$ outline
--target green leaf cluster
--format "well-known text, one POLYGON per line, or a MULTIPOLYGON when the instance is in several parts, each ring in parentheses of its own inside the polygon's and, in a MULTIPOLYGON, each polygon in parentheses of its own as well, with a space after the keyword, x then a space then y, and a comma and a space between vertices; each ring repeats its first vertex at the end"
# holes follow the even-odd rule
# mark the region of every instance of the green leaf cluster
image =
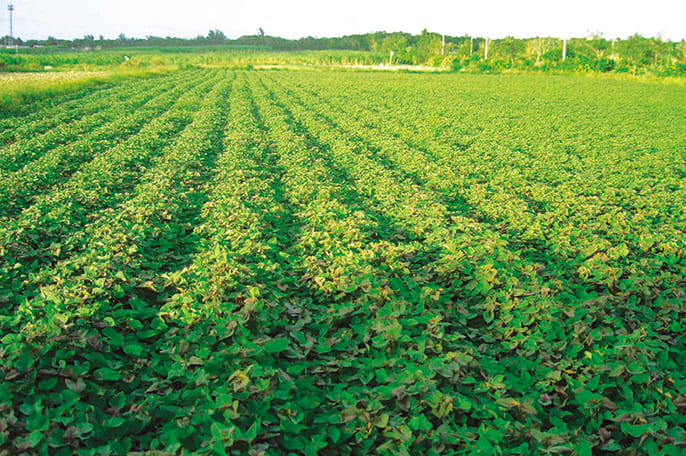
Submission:
POLYGON ((447 454, 680 454, 686 441, 685 313, 684 137, 683 87, 548 77, 230 71, 210 69, 179 72, 132 86, 125 82, 99 90, 104 104, 129 106, 135 114, 91 107, 98 99, 83 92, 83 110, 68 117, 69 99, 44 100, 20 129, 20 118, 2 119, 0 166, 3 177, 0 235, 0 455, 9 454, 447 454), (42 111, 70 120, 58 134, 42 111))

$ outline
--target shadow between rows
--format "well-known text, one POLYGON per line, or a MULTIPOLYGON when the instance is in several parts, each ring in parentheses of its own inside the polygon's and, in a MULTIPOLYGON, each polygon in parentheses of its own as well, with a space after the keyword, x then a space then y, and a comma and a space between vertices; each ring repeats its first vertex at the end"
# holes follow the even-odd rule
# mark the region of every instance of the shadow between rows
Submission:
MULTIPOLYGON (((64 128, 88 118, 93 118, 109 110, 112 103, 123 101, 144 90, 149 90, 159 84, 174 84, 169 79, 161 80, 153 78, 142 81, 119 84, 111 84, 101 90, 95 90, 73 100, 65 100, 39 112, 34 113, 37 119, 17 119, 22 121, 22 128, 31 128, 29 132, 31 139, 44 138, 44 135, 52 134, 51 128, 64 128)), ((17 135, 17 131, 12 131, 11 119, 7 119, 11 126, 3 126, 3 122, 0 122, 0 148, 8 147, 26 138, 17 135)), ((64 144, 68 141, 61 135, 54 139, 53 147, 64 144)), ((80 130, 75 133, 76 138, 84 132, 80 130)))
POLYGON ((288 172, 280 162, 278 153, 267 139, 269 135, 269 130, 255 101, 255 96, 252 90, 246 83, 246 95, 249 100, 249 110, 247 114, 258 130, 261 137, 251 149, 254 153, 245 153, 245 158, 253 162, 251 171, 254 175, 262 177, 264 182, 269 182, 268 186, 262 189, 262 193, 269 196, 264 199, 257 199, 249 198, 242 202, 247 208, 260 217, 259 226, 263 227, 263 238, 276 238, 277 242, 268 252, 269 259, 279 265, 279 269, 264 271, 264 282, 267 291, 275 294, 274 299, 279 299, 273 287, 285 281, 288 288, 286 292, 301 296, 305 293, 300 280, 301 274, 289 261, 290 253, 294 251, 299 241, 299 236, 305 224, 297 214, 297 208, 292 205, 288 197, 289 190, 283 176, 288 172), (275 203, 280 209, 275 215, 269 202, 275 203), (266 203, 260 205, 261 200, 266 203))
MULTIPOLYGON (((312 155, 316 156, 311 152, 317 150, 316 157, 320 159, 330 171, 327 175, 337 189, 336 198, 354 211, 362 211, 380 229, 367 233, 368 239, 389 239, 396 241, 413 240, 416 236, 410 231, 403 228, 394 220, 378 209, 379 204, 375 204, 376 198, 370 198, 365 196, 357 189, 358 185, 353 176, 333 159, 330 145, 319 141, 313 133, 284 105, 274 101, 275 106, 287 114, 289 125, 295 133, 303 136, 305 144, 312 155), (385 234, 382 238, 379 233, 385 234)), ((272 100, 279 98, 261 81, 264 87, 272 96, 272 100)))
POLYGON ((115 83, 107 83, 103 85, 93 87, 89 87, 62 95, 50 96, 36 100, 20 106, 14 107, 5 106, 0 108, 0 116, 4 119, 20 119, 45 109, 50 108, 69 101, 77 100, 94 93, 100 93, 116 85, 115 83))
MULTIPOLYGON (((150 307, 159 308, 164 304, 172 292, 168 286, 165 276, 183 270, 192 263, 194 258, 200 251, 200 244, 201 235, 196 232, 195 228, 203 223, 202 209, 210 200, 211 195, 208 191, 217 174, 217 164, 223 150, 223 144, 229 108, 228 95, 220 103, 218 121, 213 125, 211 135, 204 137, 209 139, 209 147, 198 161, 192 163, 187 171, 190 179, 179 182, 174 181, 170 197, 160 209, 162 213, 158 212, 156 223, 148 223, 143 237, 138 244, 141 261, 141 273, 137 278, 140 283, 153 285, 136 287, 133 295, 141 297, 150 307)), ((231 93, 231 85, 225 91, 231 93)))
MULTIPOLYGON (((138 106, 138 110, 143 109, 148 112, 137 121, 126 120, 121 127, 122 131, 118 133, 111 133, 92 143, 84 143, 85 139, 63 146, 71 150, 63 151, 56 157, 47 162, 44 170, 39 169, 36 177, 29 186, 14 187, 8 188, 9 194, 1 195, 7 204, 1 211, 2 215, 8 217, 17 217, 23 209, 31 205, 38 196, 69 180, 74 173, 95 156, 103 154, 137 134, 149 120, 165 111, 164 107, 152 107, 148 105, 166 95, 166 91, 150 99, 144 99, 142 105, 138 106)), ((46 155, 41 155, 26 165, 19 173, 26 169, 28 173, 35 172, 33 165, 39 160, 43 160, 46 155)), ((112 121, 118 122, 121 118, 112 121)), ((50 150, 48 154, 55 150, 50 150)))
MULTIPOLYGON (((490 218, 478 209, 470 205, 466 197, 459 193, 450 193, 436 189, 426 180, 416 174, 404 171, 393 159, 386 156, 380 148, 375 146, 361 135, 355 132, 348 131, 334 120, 321 112, 316 112, 318 116, 332 128, 336 129, 347 137, 353 137, 359 145, 357 150, 368 150, 385 169, 392 173, 398 174, 403 178, 422 188, 429 189, 448 210, 447 217, 455 215, 466 217, 496 233, 505 234, 509 249, 514 252, 519 252, 522 259, 532 264, 545 265, 552 265, 551 269, 559 273, 567 280, 578 281, 578 275, 575 271, 578 267, 574 259, 567 258, 553 253, 546 240, 522 239, 520 231, 507 229, 507 221, 501 218, 497 219, 490 218)), ((438 161, 442 158, 428 148, 419 146, 403 137, 397 138, 411 150, 416 150, 431 160, 438 161)), ((522 195, 517 195, 534 214, 546 214, 545 206, 522 195)), ((321 98, 333 110, 337 110, 345 115, 349 115, 343 108, 331 105, 327 98, 321 98)), ((309 109, 298 95, 291 90, 289 94, 290 98, 297 100, 302 105, 309 109)), ((380 129, 369 126, 360 126, 371 131, 380 129)), ((446 224, 451 224, 448 218, 446 224)))
POLYGON ((120 177, 114 180, 115 187, 109 187, 104 191, 91 195, 96 198, 83 201, 77 199, 70 201, 66 211, 59 214, 60 219, 50 218, 43 223, 33 224, 15 235, 5 252, 3 263, 17 263, 23 266, 12 277, 6 285, 9 290, 13 290, 13 299, 7 298, 11 308, 13 302, 27 297, 31 297, 38 293, 37 288, 31 293, 21 285, 28 275, 34 273, 28 267, 36 271, 48 271, 60 261, 64 260, 69 256, 83 252, 86 248, 85 229, 98 215, 108 217, 107 209, 114 208, 128 197, 128 193, 140 183, 146 170, 159 158, 158 152, 171 145, 178 136, 190 123, 190 118, 174 118, 171 127, 165 133, 164 138, 152 153, 142 159, 139 155, 135 162, 126 163, 126 168, 121 174, 131 178, 127 180, 120 177))

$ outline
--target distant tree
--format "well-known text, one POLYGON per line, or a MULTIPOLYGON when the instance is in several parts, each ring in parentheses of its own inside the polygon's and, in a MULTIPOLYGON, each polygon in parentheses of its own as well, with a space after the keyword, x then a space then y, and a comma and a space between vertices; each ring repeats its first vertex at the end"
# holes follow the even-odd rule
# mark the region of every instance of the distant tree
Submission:
POLYGON ((218 30, 213 30, 209 31, 207 38, 207 41, 212 44, 221 44, 225 42, 227 38, 223 32, 217 29, 218 30))
POLYGON ((129 40, 124 33, 120 33, 117 39, 118 39, 119 42, 124 43, 128 42, 129 40))
POLYGON ((415 51, 415 55, 418 61, 417 63, 425 63, 432 57, 441 54, 441 38, 438 34, 429 32, 425 28, 419 37, 415 51))
POLYGON ((493 43, 494 53, 495 56, 511 61, 514 61, 517 56, 525 50, 525 45, 523 41, 516 39, 511 36, 509 36, 503 39, 497 40, 493 43))
POLYGON ((657 66, 659 60, 662 56, 668 52, 669 46, 667 42, 663 41, 661 36, 658 35, 656 38, 650 40, 651 42, 654 61, 654 65, 657 66))
POLYGON ((165 46, 169 43, 166 42, 168 41, 163 38, 150 35, 146 36, 147 45, 158 46, 165 46))
POLYGON ((461 57, 468 57, 470 54, 470 49, 471 43, 469 39, 465 41, 464 41, 460 44, 457 47, 455 51, 456 54, 461 57))
POLYGON ((378 50, 387 51, 392 51, 397 52, 406 49, 408 46, 408 41, 406 37, 401 33, 392 33, 387 36, 382 40, 378 50))
POLYGON ((371 51, 376 52, 381 50, 382 43, 388 34, 385 32, 377 32, 373 33, 367 34, 367 38, 368 48, 371 51))
POLYGON ((85 35, 83 39, 85 41, 94 41, 94 36, 90 34, 86 35, 85 35))
POLYGON ((362 50, 366 51, 370 50, 368 41, 364 35, 353 35, 349 36, 345 36, 341 38, 331 40, 331 48, 334 49, 357 50, 362 50))
POLYGON ((615 62, 612 58, 612 41, 603 38, 602 34, 598 33, 584 38, 574 38, 567 40, 567 57, 571 59, 572 65, 580 65, 584 68, 590 68, 599 72, 607 72, 612 70, 615 66, 615 62))
POLYGON ((265 36, 265 32, 262 27, 259 27, 258 30, 258 34, 260 37, 264 37, 265 36))
POLYGON ((411 63, 409 57, 408 50, 410 47, 407 38, 403 33, 397 32, 387 35, 377 46, 377 50, 387 53, 393 52, 393 57, 392 59, 393 63, 411 63))
POLYGON ((679 58, 684 62, 686 62, 686 40, 683 40, 676 45, 677 58, 679 58))
POLYGON ((607 50, 611 48, 611 42, 603 38, 601 34, 593 34, 586 42, 591 51, 594 53, 594 57, 598 60, 602 59, 606 55, 607 50))
POLYGON ((533 55, 536 55, 536 65, 539 65, 542 56, 554 48, 558 41, 558 40, 551 38, 545 38, 537 37, 529 40, 528 45, 528 52, 533 55))
POLYGON ((627 63, 631 73, 636 74, 639 67, 644 66, 650 63, 654 54, 654 50, 650 40, 644 38, 638 34, 634 34, 627 39, 623 40, 617 42, 617 48, 620 55, 627 63))

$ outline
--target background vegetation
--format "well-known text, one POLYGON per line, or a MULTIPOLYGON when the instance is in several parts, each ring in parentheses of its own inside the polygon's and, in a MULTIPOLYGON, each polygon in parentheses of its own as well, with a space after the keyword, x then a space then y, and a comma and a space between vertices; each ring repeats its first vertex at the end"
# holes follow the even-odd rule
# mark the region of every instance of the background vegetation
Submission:
POLYGON ((637 34, 625 39, 608 39, 600 35, 567 40, 564 56, 562 39, 547 37, 520 39, 510 37, 494 40, 479 37, 439 35, 425 30, 418 35, 400 32, 381 32, 332 38, 309 37, 292 40, 261 34, 230 39, 218 30, 212 30, 207 35, 189 39, 166 37, 129 38, 122 34, 116 39, 95 38, 91 35, 75 40, 49 39, 24 41, 16 39, 21 48, 0 50, 0 71, 38 71, 47 66, 63 69, 78 69, 117 65, 127 61, 128 66, 284 64, 300 64, 317 65, 382 64, 423 65, 456 71, 484 72, 527 71, 598 73, 616 72, 636 75, 679 76, 686 73, 686 42, 664 41, 660 37, 646 38, 637 34))
POLYGON ((333 456, 342 454, 417 455, 683 455, 686 444, 686 205, 686 86, 638 81, 524 74, 403 73, 343 71, 236 71, 223 68, 183 70, 86 89, 25 105, 21 114, 0 116, 0 456, 23 454, 61 456, 172 454, 333 456))
POLYGON ((597 36, 566 41, 550 38, 492 40, 433 34, 379 33, 338 38, 289 40, 261 35, 231 40, 218 30, 189 41, 174 38, 47 40, 0 52, 0 456, 15 454, 309 454, 559 454, 682 455, 686 444, 685 234, 685 44, 638 36, 616 41, 597 36), (446 73, 416 74, 326 69, 362 65, 424 65, 446 73), (597 80, 567 75, 547 77, 543 73, 614 74, 597 80), (618 79, 675 77, 677 85, 618 79), (314 71, 247 71, 242 69, 293 66, 314 71))

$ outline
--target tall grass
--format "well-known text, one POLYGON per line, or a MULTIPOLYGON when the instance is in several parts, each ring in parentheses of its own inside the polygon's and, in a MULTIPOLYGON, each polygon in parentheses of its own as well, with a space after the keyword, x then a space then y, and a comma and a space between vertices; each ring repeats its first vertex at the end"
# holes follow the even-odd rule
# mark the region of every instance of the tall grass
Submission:
POLYGON ((58 72, 48 72, 0 73, 0 116, 14 115, 22 111, 27 104, 40 100, 73 92, 116 82, 126 79, 150 76, 162 72, 161 68, 156 70, 148 69, 122 68, 117 71, 109 70, 104 71, 58 72))
POLYGON ((137 68, 154 69, 162 67, 192 67, 203 66, 244 67, 248 65, 308 65, 319 66, 342 65, 366 65, 383 63, 386 54, 360 51, 313 51, 269 52, 259 48, 254 49, 250 52, 241 49, 226 47, 214 47, 210 48, 135 48, 84 52, 70 51, 64 52, 29 50, 30 52, 15 54, 14 52, 0 51, 0 72, 44 71, 47 66, 56 71, 80 71, 119 70, 129 68, 137 68))

